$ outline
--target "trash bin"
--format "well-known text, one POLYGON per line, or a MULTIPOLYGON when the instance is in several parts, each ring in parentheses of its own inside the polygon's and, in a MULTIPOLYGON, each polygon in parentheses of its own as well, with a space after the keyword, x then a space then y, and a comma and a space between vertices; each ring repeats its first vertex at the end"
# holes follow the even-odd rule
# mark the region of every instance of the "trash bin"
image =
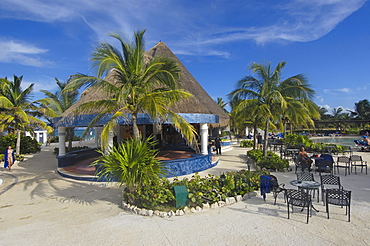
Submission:
POLYGON ((186 187, 187 186, 174 186, 174 189, 176 201, 176 208, 178 208, 183 207, 188 205, 188 195, 189 193, 186 187))

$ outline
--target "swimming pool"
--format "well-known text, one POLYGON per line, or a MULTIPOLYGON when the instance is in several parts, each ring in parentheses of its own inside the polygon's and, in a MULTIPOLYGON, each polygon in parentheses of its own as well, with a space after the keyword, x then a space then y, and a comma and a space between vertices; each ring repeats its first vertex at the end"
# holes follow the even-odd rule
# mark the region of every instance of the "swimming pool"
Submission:
POLYGON ((355 137, 323 137, 311 138, 312 142, 315 143, 329 143, 341 145, 350 146, 356 146, 356 143, 355 145, 354 140, 360 140, 361 142, 361 136, 355 137))

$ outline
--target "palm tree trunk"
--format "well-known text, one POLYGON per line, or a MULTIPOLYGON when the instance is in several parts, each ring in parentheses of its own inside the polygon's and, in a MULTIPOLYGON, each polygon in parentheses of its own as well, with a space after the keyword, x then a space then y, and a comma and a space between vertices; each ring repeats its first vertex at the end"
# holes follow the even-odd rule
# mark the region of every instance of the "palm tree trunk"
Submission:
POLYGON ((72 145, 74 134, 74 128, 72 127, 68 127, 67 129, 68 145, 68 151, 71 151, 73 146, 72 145))
POLYGON ((21 154, 20 152, 21 136, 21 130, 18 129, 17 131, 17 135, 16 148, 16 152, 19 156, 21 154))
POLYGON ((133 113, 132 116, 133 131, 133 135, 135 139, 140 139, 140 134, 137 123, 137 114, 135 113, 133 113))
POLYGON ((286 131, 287 121, 284 120, 283 134, 284 137, 286 135, 286 131))
POLYGON ((253 141, 254 139, 253 144, 253 149, 256 149, 256 145, 257 145, 256 141, 257 131, 257 125, 258 124, 254 123, 253 128, 253 141))
POLYGON ((263 151, 263 156, 266 157, 267 155, 268 138, 269 122, 269 118, 270 120, 269 116, 266 120, 265 131, 264 136, 263 151))

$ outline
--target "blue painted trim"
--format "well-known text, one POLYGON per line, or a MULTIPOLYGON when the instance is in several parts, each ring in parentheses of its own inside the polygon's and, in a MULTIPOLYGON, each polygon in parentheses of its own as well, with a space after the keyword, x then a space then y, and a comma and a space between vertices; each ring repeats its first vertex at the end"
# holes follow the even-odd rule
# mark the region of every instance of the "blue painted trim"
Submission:
MULTIPOLYGON (((190 158, 178 159, 176 160, 162 161, 166 167, 167 173, 164 177, 168 178, 172 177, 176 177, 180 176, 194 173, 206 170, 215 166, 218 164, 218 161, 212 163, 212 153, 207 155, 194 155, 190 158)), ((70 174, 66 172, 60 171, 58 168, 57 173, 63 177, 84 181, 101 182, 110 182, 105 178, 100 179, 96 176, 91 176, 74 174, 70 174)))
POLYGON ((165 178, 180 176, 194 173, 206 170, 215 166, 219 163, 218 162, 212 163, 212 155, 214 154, 210 154, 206 155, 194 155, 190 158, 179 159, 175 160, 163 161, 166 165, 167 173, 164 177, 167 177, 165 178))
MULTIPOLYGON (((58 117, 53 119, 54 127, 84 127, 88 125, 98 114, 90 114, 88 115, 78 115, 72 118, 66 118, 58 117)), ((178 115, 185 119, 189 123, 219 123, 219 115, 207 114, 185 113, 178 113, 178 115)), ((153 124, 153 122, 149 116, 150 115, 143 113, 138 114, 137 122, 139 125, 146 124, 153 124)), ((117 123, 121 125, 128 125, 132 124, 132 119, 131 114, 127 114, 127 118, 125 117, 120 117, 117 123)), ((107 114, 101 118, 95 125, 105 125, 111 118, 113 114, 107 114)), ((163 124, 171 124, 168 121, 163 124)))
POLYGON ((62 176, 63 177, 72 179, 77 180, 83 181, 100 182, 106 182, 106 180, 99 179, 98 177, 94 176, 80 176, 77 174, 70 174, 63 172, 59 170, 57 170, 58 174, 62 176))
POLYGON ((231 145, 231 141, 221 141, 220 144, 221 142, 221 146, 230 146, 231 145))

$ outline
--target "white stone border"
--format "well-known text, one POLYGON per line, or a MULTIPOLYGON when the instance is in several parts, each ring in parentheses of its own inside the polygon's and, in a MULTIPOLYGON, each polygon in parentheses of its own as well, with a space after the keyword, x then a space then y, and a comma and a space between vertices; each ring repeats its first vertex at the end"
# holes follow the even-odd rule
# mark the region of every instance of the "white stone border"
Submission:
POLYGON ((187 206, 182 209, 181 209, 174 211, 165 212, 156 210, 155 211, 146 209, 144 208, 138 208, 137 206, 128 204, 129 203, 122 202, 122 207, 126 210, 138 215, 147 216, 151 217, 152 216, 158 216, 164 218, 164 217, 181 216, 186 214, 190 214, 195 213, 206 211, 211 209, 215 209, 234 204, 234 203, 242 201, 257 195, 257 193, 255 192, 249 192, 251 193, 246 193, 244 196, 238 195, 234 197, 228 197, 224 200, 226 201, 221 201, 211 204, 208 203, 202 204, 202 207, 198 206, 189 208, 187 206))

